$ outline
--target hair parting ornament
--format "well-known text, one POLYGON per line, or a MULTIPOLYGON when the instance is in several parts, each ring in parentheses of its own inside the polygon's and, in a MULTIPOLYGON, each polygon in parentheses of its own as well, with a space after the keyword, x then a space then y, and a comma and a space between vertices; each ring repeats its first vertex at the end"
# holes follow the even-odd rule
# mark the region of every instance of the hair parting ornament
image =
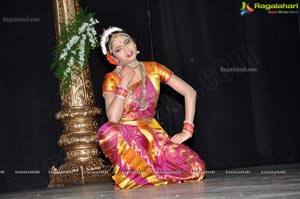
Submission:
POLYGON ((111 52, 109 52, 109 48, 111 41, 111 39, 114 35, 114 33, 119 34, 117 33, 123 34, 131 38, 127 33, 123 32, 123 29, 122 29, 118 27, 109 27, 108 29, 104 30, 102 35, 101 38, 100 43, 102 52, 106 57, 106 58, 109 62, 110 63, 114 65, 118 65, 117 61, 112 57, 111 52))

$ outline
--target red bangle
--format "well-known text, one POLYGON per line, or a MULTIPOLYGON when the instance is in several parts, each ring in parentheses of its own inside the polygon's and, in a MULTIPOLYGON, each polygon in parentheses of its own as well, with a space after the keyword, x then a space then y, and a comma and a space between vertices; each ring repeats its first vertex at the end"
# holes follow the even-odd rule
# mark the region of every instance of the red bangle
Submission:
POLYGON ((190 138, 193 134, 194 130, 194 124, 193 123, 188 121, 184 121, 183 124, 184 122, 183 129, 182 131, 186 132, 191 135, 190 136, 190 138))
POLYGON ((188 121, 185 120, 183 123, 186 124, 184 123, 189 124, 194 127, 194 124, 192 122, 188 121))
POLYGON ((116 96, 121 98, 126 99, 128 95, 128 89, 124 87, 119 85, 118 87, 117 85, 117 89, 115 94, 116 96))

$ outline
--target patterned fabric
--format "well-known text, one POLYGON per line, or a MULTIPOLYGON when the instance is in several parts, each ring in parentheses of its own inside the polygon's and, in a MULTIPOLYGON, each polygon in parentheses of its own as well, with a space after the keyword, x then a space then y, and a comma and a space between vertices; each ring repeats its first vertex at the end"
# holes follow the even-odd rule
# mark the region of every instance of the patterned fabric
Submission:
MULTIPOLYGON (((115 188, 122 188, 126 189, 149 185, 156 185, 194 181, 199 181, 203 179, 205 175, 205 163, 199 158, 198 154, 193 151, 187 146, 183 144, 175 144, 164 130, 154 118, 156 108, 160 90, 160 82, 166 83, 172 75, 172 72, 164 66, 155 62, 143 62, 145 72, 146 72, 145 82, 147 109, 140 110, 140 104, 137 100, 141 99, 142 87, 142 80, 128 88, 131 95, 125 101, 125 108, 121 119, 118 123, 108 122, 102 125, 98 132, 98 138, 99 144, 105 156, 109 158, 114 167, 114 174, 113 179, 115 182, 115 188)), ((118 74, 111 72, 106 75, 103 84, 103 92, 115 92, 120 80, 118 74)))

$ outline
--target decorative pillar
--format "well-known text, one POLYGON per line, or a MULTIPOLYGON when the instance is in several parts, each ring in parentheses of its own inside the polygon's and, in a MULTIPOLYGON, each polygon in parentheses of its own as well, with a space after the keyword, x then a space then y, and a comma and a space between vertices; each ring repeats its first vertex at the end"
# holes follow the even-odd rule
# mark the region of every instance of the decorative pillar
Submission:
MULTIPOLYGON (((57 169, 54 165, 51 169, 50 174, 50 182, 47 187, 68 185, 69 184, 80 184, 93 183, 111 179, 111 169, 110 165, 105 165, 103 160, 99 156, 100 152, 99 152, 97 143, 95 141, 98 125, 96 117, 101 114, 101 109, 95 106, 94 95, 89 68, 87 67, 81 75, 72 74, 72 81, 73 83, 70 90, 61 95, 61 100, 62 110, 56 114, 56 118, 63 123, 64 129, 62 134, 59 139, 58 143, 63 149, 65 153, 65 162, 57 169)), ((79 4, 77 0, 53 0, 57 36, 59 35, 61 30, 61 26, 70 22, 70 21, 79 10, 79 4)))

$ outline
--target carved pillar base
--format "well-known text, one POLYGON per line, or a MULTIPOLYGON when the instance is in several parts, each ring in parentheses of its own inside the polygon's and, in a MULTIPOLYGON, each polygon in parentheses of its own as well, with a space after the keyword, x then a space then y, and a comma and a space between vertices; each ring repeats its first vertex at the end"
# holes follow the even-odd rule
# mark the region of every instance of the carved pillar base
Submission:
POLYGON ((80 184, 93 183, 111 179, 112 173, 112 167, 109 165, 105 165, 104 161, 99 156, 98 146, 95 140, 98 127, 97 123, 95 119, 95 115, 100 114, 100 109, 93 107, 81 107, 79 108, 71 108, 60 111, 56 116, 58 120, 62 120, 64 127, 64 131, 59 140, 58 143, 64 150, 66 155, 65 162, 57 169, 54 165, 51 169, 50 174, 50 182, 47 187, 61 186, 73 184, 80 184))
POLYGON ((49 188, 56 186, 61 186, 78 184, 82 184, 95 183, 104 181, 111 180, 111 167, 104 165, 100 158, 89 158, 85 160, 76 159, 69 161, 62 165, 57 169, 54 165, 51 169, 50 178, 50 182, 48 185, 49 188))
POLYGON ((111 168, 104 165, 100 158, 89 158, 85 160, 72 160, 62 165, 61 165, 58 170, 54 165, 51 169, 50 178, 50 182, 48 185, 49 188, 56 186, 61 186, 79 184, 98 183, 96 182, 106 181, 110 179, 111 179, 111 168))

